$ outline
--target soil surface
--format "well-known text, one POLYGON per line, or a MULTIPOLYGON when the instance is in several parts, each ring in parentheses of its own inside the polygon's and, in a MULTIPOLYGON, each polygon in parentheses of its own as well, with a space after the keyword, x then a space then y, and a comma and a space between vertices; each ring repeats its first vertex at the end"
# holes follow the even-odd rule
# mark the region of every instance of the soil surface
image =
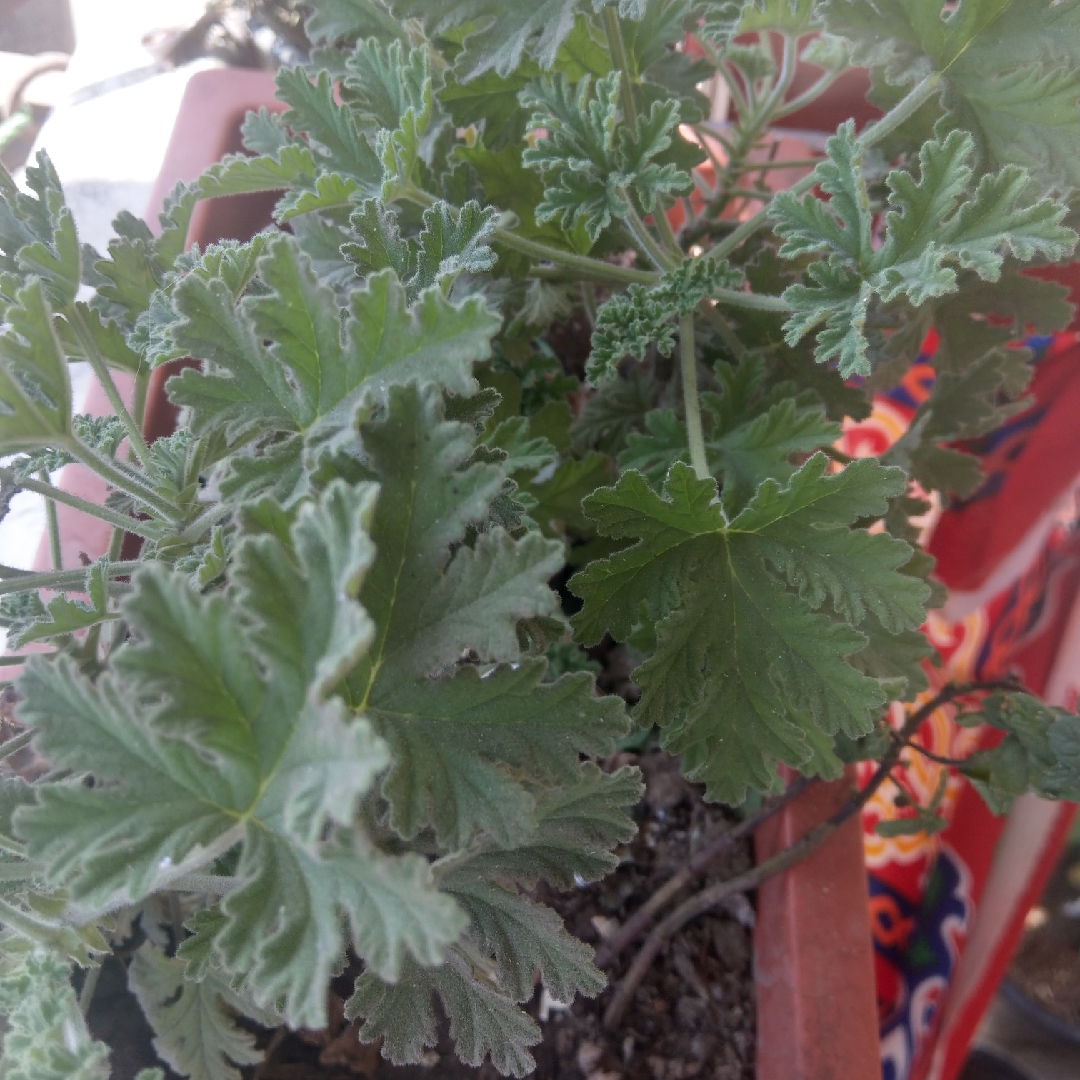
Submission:
POLYGON ((1025 995, 1057 1019, 1073 1025, 1080 1034, 1080 845, 1073 845, 1064 853, 1038 905, 1028 916, 1028 924, 1009 971, 1009 977, 1025 995))
MULTIPOLYGON (((534 1050, 537 1080, 753 1080, 755 1027, 752 967, 753 907, 740 895, 729 906, 690 924, 655 961, 616 1032, 604 1033, 600 1020, 611 994, 610 988, 596 1000, 577 999, 569 1008, 548 1001, 540 991, 528 1007, 544 1035, 534 1050)), ((595 946, 631 914, 710 837, 733 822, 728 811, 703 803, 698 789, 680 778, 676 762, 664 753, 620 754, 610 766, 635 763, 642 767, 647 785, 645 798, 636 811, 640 832, 620 852, 621 866, 603 881, 564 894, 544 888, 539 897, 556 908, 571 932, 595 946)), ((441 1042, 421 1066, 395 1067, 381 1058, 377 1046, 358 1042, 359 1023, 347 1024, 341 1006, 351 990, 351 972, 334 983, 330 994, 331 1026, 320 1032, 259 1032, 259 1045, 269 1047, 265 1064, 242 1070, 245 1080, 496 1080, 498 1075, 488 1061, 477 1070, 459 1063, 443 1026, 441 1042)), ((141 1067, 155 1063, 148 1029, 137 1004, 125 989, 121 962, 111 959, 103 971, 89 1017, 93 1032, 113 1045, 113 1080, 130 1080, 141 1067)), ((693 888, 732 876, 752 865, 750 842, 743 842, 719 857, 693 888)), ((608 973, 616 982, 636 954, 632 946, 608 973)))

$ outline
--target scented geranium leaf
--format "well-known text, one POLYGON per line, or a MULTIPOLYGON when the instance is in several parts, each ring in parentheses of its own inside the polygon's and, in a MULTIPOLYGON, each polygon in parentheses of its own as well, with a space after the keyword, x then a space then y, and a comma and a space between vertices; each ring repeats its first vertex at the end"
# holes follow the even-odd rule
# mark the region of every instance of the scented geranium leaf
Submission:
POLYGON ((1029 694, 994 694, 982 703, 983 718, 992 726, 1007 733, 1004 740, 995 748, 971 755, 961 768, 995 813, 1007 812, 1017 795, 1031 793, 1046 798, 1078 801, 1080 793, 1080 717, 1059 708, 1046 705, 1029 694))
POLYGON ((652 159, 669 147, 678 121, 677 103, 657 101, 633 126, 619 120, 619 71, 594 81, 585 75, 574 88, 564 74, 534 82, 521 93, 522 106, 533 111, 528 126, 546 133, 522 154, 522 162, 542 175, 545 183, 544 199, 535 209, 537 222, 556 221, 567 231, 580 219, 593 243, 612 221, 626 217, 632 209, 626 198, 632 194, 641 210, 652 212, 660 195, 687 189, 690 176, 670 163, 661 165, 652 159))
POLYGON ((931 394, 919 407, 904 434, 880 457, 884 463, 901 467, 927 491, 936 490, 966 498, 982 480, 979 458, 958 449, 940 445, 994 431, 1010 416, 1023 408, 1028 402, 1015 400, 1017 388, 1025 386, 1031 370, 1022 352, 1002 350, 989 353, 973 363, 962 373, 946 371, 936 376, 931 394))
MULTIPOLYGON (((503 77, 510 77, 520 65, 526 53, 545 70, 550 70, 556 62, 559 48, 571 34, 577 14, 599 10, 606 5, 605 0, 543 0, 531 6, 508 7, 497 0, 457 0, 440 6, 434 15, 431 6, 419 0, 391 0, 390 7, 396 16, 423 18, 429 25, 429 30, 437 34, 458 27, 467 27, 462 49, 455 64, 455 74, 464 83, 492 69, 503 77)), ((618 0, 619 15, 640 18, 643 5, 639 0, 618 0)))
POLYGON ((425 209, 423 216, 424 227, 416 241, 402 239, 394 211, 375 200, 367 200, 352 215, 349 223, 360 239, 359 243, 348 243, 342 247, 343 256, 356 265, 359 275, 391 267, 405 288, 408 301, 412 302, 426 289, 439 285, 447 292, 453 280, 461 273, 482 273, 492 269, 496 256, 487 243, 496 230, 497 211, 490 207, 482 210, 477 202, 471 200, 459 209, 441 201, 425 209))
MULTIPOLYGON (((764 394, 765 366, 759 357, 751 353, 734 368, 724 364, 716 364, 715 373, 723 388, 723 395, 705 391, 701 396, 706 424, 706 453, 712 474, 722 482, 721 497, 726 512, 732 516, 740 510, 768 477, 785 483, 796 469, 789 459, 796 454, 805 454, 834 442, 840 436, 840 425, 827 420, 821 407, 806 400, 813 395, 794 396, 792 384, 781 384, 764 394)), ((646 416, 647 434, 631 433, 627 438, 627 448, 619 456, 620 469, 641 471, 658 491, 671 465, 688 457, 685 425, 670 411, 657 411, 646 416)))
POLYGON ((613 296, 601 306, 597 313, 587 370, 589 381, 599 383, 615 374, 618 362, 628 355, 641 360, 650 344, 654 344, 663 356, 671 355, 675 340, 675 328, 671 320, 676 316, 692 313, 701 301, 716 294, 718 290, 740 289, 744 282, 743 274, 726 261, 709 258, 686 259, 673 270, 665 272, 658 284, 648 289, 636 284, 613 296))
POLYGON ((475 871, 491 881, 512 882, 530 888, 542 877, 559 888, 570 889, 578 878, 588 881, 599 880, 617 865, 614 847, 630 840, 637 829, 627 811, 639 801, 643 790, 640 773, 636 768, 624 767, 613 773, 604 772, 591 762, 580 765, 574 781, 537 792, 535 811, 536 831, 532 837, 515 847, 499 849, 490 848, 475 857, 475 871))
POLYGON ((109 1047, 90 1036, 71 983, 72 964, 54 953, 38 948, 0 958, 0 1011, 6 1022, 1 1045, 0 1075, 6 1080, 109 1080, 109 1047))
POLYGON ((534 972, 538 970, 544 985, 555 1000, 570 1003, 578 993, 592 998, 606 987, 607 979, 592 963, 593 950, 567 933, 558 915, 549 908, 485 879, 469 866, 446 876, 443 888, 454 897, 470 918, 470 936, 484 956, 494 956, 497 984, 515 1001, 529 1000, 534 993, 534 972))
POLYGON ((1018 166, 1006 166, 997 173, 984 175, 971 193, 973 139, 965 132, 955 130, 942 140, 924 144, 919 155, 919 178, 903 170, 892 170, 886 179, 890 194, 884 243, 876 250, 871 248, 869 203, 853 121, 847 121, 827 143, 828 160, 815 171, 821 187, 831 198, 826 202, 809 193, 800 199, 783 192, 772 203, 776 232, 786 240, 779 253, 790 259, 821 251, 827 257, 809 266, 810 285, 791 285, 783 294, 794 310, 784 329, 789 346, 824 321, 825 329, 818 334, 815 357, 820 364, 838 356, 841 375, 870 373, 864 329, 869 303, 876 294, 885 303, 904 297, 914 306, 957 290, 957 267, 973 270, 980 278, 995 282, 1001 273, 1005 249, 1024 262, 1041 256, 1055 261, 1065 258, 1076 243, 1076 234, 1061 224, 1066 208, 1048 198, 1035 198, 1027 172, 1018 166))
POLYGON ((284 147, 276 154, 251 157, 243 155, 228 155, 203 173, 198 183, 200 195, 204 198, 288 189, 292 184, 312 184, 315 178, 315 162, 310 148, 290 144, 284 147))
POLYGON ((420 106, 411 105, 401 116, 399 125, 394 129, 381 129, 376 136, 376 152, 382 167, 382 184, 378 192, 383 200, 389 202, 407 196, 421 186, 418 175, 420 164, 428 153, 432 139, 441 125, 441 120, 432 127, 435 110, 435 100, 431 80, 425 81, 420 106))
POLYGON ((675 327, 672 320, 677 311, 668 298, 634 283, 608 300, 598 309, 586 372, 589 381, 597 385, 616 375, 618 363, 627 355, 642 361, 649 346, 654 344, 661 355, 670 356, 675 344, 675 327))
POLYGON ((320 282, 294 240, 281 235, 270 241, 259 263, 260 278, 268 290, 234 304, 231 292, 219 278, 206 281, 190 274, 176 287, 174 303, 184 320, 173 330, 174 339, 191 355, 214 365, 207 372, 189 369, 168 383, 172 401, 193 408, 193 428, 197 433, 222 425, 231 440, 255 431, 298 432, 313 437, 328 437, 350 426, 362 395, 384 393, 388 387, 415 378, 428 379, 455 392, 469 394, 474 388, 471 364, 488 356, 490 338, 499 324, 477 297, 455 306, 435 291, 426 292, 409 311, 404 290, 392 272, 370 275, 365 287, 353 290, 344 319, 331 290, 320 282))
POLYGON ((348 679, 348 700, 370 720, 391 748, 392 766, 381 784, 395 830, 410 838, 431 824, 441 844, 459 848, 481 829, 504 845, 520 843, 533 833, 531 784, 560 782, 573 773, 580 753, 607 754, 625 723, 622 707, 614 698, 593 698, 588 677, 571 677, 541 686, 542 661, 481 672, 474 666, 446 670, 465 654, 487 663, 518 660, 518 621, 552 615, 558 602, 546 582, 563 563, 562 546, 532 532, 515 541, 499 527, 489 528, 465 546, 468 527, 487 518, 491 501, 501 493, 506 472, 498 465, 474 458, 475 434, 470 426, 442 420, 442 398, 433 388, 408 387, 391 390, 386 418, 360 427, 368 476, 380 484, 380 498, 371 529, 377 555, 360 597, 379 628, 372 648, 348 679))
POLYGON ((0 453, 6 453, 51 446, 70 438, 71 412, 71 392, 66 359, 52 324, 52 312, 42 284, 33 279, 16 293, 15 302, 6 312, 6 325, 0 328, 0 453))
POLYGON ((497 425, 483 441, 485 445, 503 451, 506 455, 504 468, 507 473, 528 472, 534 473, 557 460, 557 452, 552 443, 544 436, 532 436, 529 418, 521 415, 508 418, 497 425))
POLYGON ((350 42, 374 36, 380 40, 405 39, 405 32, 399 20, 393 17, 379 0, 321 0, 317 6, 312 6, 305 23, 305 30, 311 42, 332 44, 341 41, 350 42))
POLYGON ((101 559, 87 570, 87 592, 89 603, 68 599, 63 593, 50 600, 43 618, 30 624, 15 638, 15 647, 20 648, 27 643, 63 634, 70 634, 118 617, 117 613, 108 611, 107 579, 107 560, 101 559))
POLYGON ((291 531, 291 551, 275 536, 248 537, 237 544, 229 577, 237 600, 195 594, 185 576, 153 566, 137 576, 122 612, 135 637, 116 653, 107 672, 92 684, 67 658, 52 664, 33 660, 22 678, 21 720, 37 729, 39 750, 57 766, 91 773, 97 786, 74 779, 38 787, 38 804, 18 812, 15 825, 49 880, 68 886, 74 903, 92 910, 142 898, 187 870, 205 866, 226 851, 239 846, 238 885, 220 905, 225 920, 214 940, 215 957, 230 975, 241 975, 260 1006, 282 1000, 285 1021, 295 1026, 325 1024, 325 985, 344 948, 343 922, 359 955, 388 979, 397 978, 406 953, 425 965, 439 962, 443 947, 457 938, 465 921, 453 901, 436 893, 426 860, 414 855, 388 856, 377 851, 353 824, 354 807, 388 762, 386 746, 363 720, 353 719, 329 692, 368 647, 375 628, 354 598, 373 555, 365 527, 371 520, 375 490, 334 482, 318 500, 301 508, 291 531))
POLYGON ((409 108, 419 111, 424 108, 425 87, 430 78, 427 52, 422 49, 405 49, 401 40, 395 40, 384 46, 377 39, 360 40, 346 59, 347 74, 344 83, 349 105, 376 128, 395 130, 409 108))
POLYGON ((976 134, 982 155, 991 167, 1020 163, 1037 175, 1042 184, 1068 187, 1080 185, 1080 111, 1080 3, 1070 0, 1054 3, 1031 0, 964 0, 945 13, 935 0, 827 0, 822 9, 828 29, 854 43, 854 62, 882 68, 889 81, 908 85, 935 73, 941 78, 946 129, 967 128, 976 134))
POLYGON ((349 209, 355 202, 355 197, 364 195, 364 191, 354 178, 334 173, 322 173, 316 178, 313 188, 293 189, 286 193, 275 207, 274 215, 276 222, 285 223, 303 214, 349 209))
POLYGON ((486 972, 476 972, 465 958, 454 953, 445 965, 428 972, 412 965, 397 984, 390 985, 367 971, 357 980, 355 992, 345 1006, 347 1018, 366 1017, 360 1036, 363 1041, 382 1039, 382 1054, 396 1065, 421 1063, 423 1049, 435 1043, 436 1025, 432 994, 437 992, 447 1017, 458 1058, 467 1065, 480 1066, 489 1055, 493 1066, 502 1074, 523 1078, 533 1071, 536 1064, 528 1049, 542 1038, 536 1023, 492 983, 486 972))
POLYGON ((391 747, 395 763, 383 782, 382 793, 390 801, 393 826, 406 836, 414 836, 422 825, 432 823, 441 842, 453 848, 463 846, 482 828, 502 847, 517 847, 534 838, 533 797, 520 778, 526 776, 534 783, 568 782, 575 775, 579 753, 603 756, 626 729, 625 713, 618 699, 592 697, 592 676, 580 673, 541 685, 545 664, 535 661, 515 668, 501 667, 482 677, 471 666, 430 686, 421 681, 377 688, 366 713, 391 747))
POLYGON ((682 754, 686 775, 705 782, 710 797, 737 803, 750 785, 765 790, 773 784, 776 760, 830 773, 836 770, 821 736, 841 731, 853 737, 867 732, 884 698, 876 683, 845 662, 867 642, 849 621, 836 622, 814 611, 830 599, 837 614, 854 621, 871 612, 894 626, 919 625, 924 588, 896 571, 911 556, 907 545, 848 528, 853 521, 885 513, 888 498, 903 491, 903 475, 871 461, 857 462, 836 476, 825 474, 825 455, 815 455, 783 486, 768 480, 737 518, 727 521, 716 498, 716 482, 698 480, 683 462, 671 467, 662 496, 654 492, 640 473, 626 473, 615 488, 600 489, 585 501, 585 509, 607 536, 639 542, 606 560, 592 563, 571 581, 585 607, 571 620, 580 641, 595 642, 607 631, 625 641, 645 610, 656 625, 658 649, 633 675, 642 689, 639 722, 661 724, 665 747, 682 754))
POLYGON ((166 956, 148 941, 135 952, 128 970, 128 984, 155 1034, 152 1044, 160 1059, 182 1076, 195 1080, 239 1080, 241 1074, 236 1066, 252 1065, 263 1061, 265 1053, 255 1048, 255 1036, 237 1025, 237 1014, 249 1017, 269 1027, 276 1027, 280 1021, 274 1013, 257 1007, 243 995, 234 990, 227 979, 213 970, 199 983, 185 978, 185 962, 166 956))
POLYGON ((323 157, 333 170, 354 178, 363 187, 374 193, 381 182, 382 171, 373 148, 358 130, 351 110, 335 101, 333 86, 329 75, 324 71, 319 72, 313 84, 302 67, 291 69, 282 69, 277 75, 277 96, 291 107, 282 115, 283 123, 304 133, 324 150, 323 157))

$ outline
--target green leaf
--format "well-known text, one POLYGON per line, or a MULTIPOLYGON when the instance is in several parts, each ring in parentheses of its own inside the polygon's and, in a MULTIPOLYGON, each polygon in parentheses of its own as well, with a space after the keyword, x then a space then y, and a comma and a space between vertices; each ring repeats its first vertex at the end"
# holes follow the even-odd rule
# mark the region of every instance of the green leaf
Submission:
POLYGON ((407 300, 411 303, 425 290, 439 285, 446 294, 455 278, 462 273, 484 273, 494 266, 495 256, 486 242, 496 230, 497 211, 491 207, 482 210, 476 201, 469 201, 459 209, 441 201, 425 209, 423 216, 424 227, 416 242, 403 240, 393 211, 374 200, 368 200, 351 215, 350 224, 360 238, 360 243, 348 243, 342 247, 343 255, 357 266, 357 273, 362 275, 387 268, 392 269, 406 289, 407 300))
POLYGON ((610 223, 630 214, 629 193, 644 212, 652 212, 660 195, 684 190, 690 186, 689 175, 670 163, 662 165, 653 160, 671 145, 679 110, 676 103, 655 101, 647 114, 639 117, 632 128, 625 120, 618 124, 620 72, 614 72, 594 82, 586 75, 574 88, 564 74, 534 82, 521 93, 522 106, 533 109, 528 124, 531 129, 543 129, 546 133, 522 154, 523 164, 540 172, 545 182, 544 200, 535 208, 537 222, 556 221, 567 231, 580 219, 593 243, 610 223))
MULTIPOLYGON (((711 421, 706 437, 706 451, 711 473, 722 482, 721 498, 726 512, 734 516, 749 500, 762 482, 770 478, 785 484, 795 470, 789 458, 831 445, 840 436, 840 426, 826 419, 820 405, 807 405, 790 394, 792 387, 782 384, 769 394, 761 394, 765 366, 753 354, 734 369, 718 363, 715 370, 725 392, 721 396, 707 391, 700 396, 707 420, 711 421)), ((647 435, 634 433, 627 437, 627 448, 618 456, 620 470, 635 469, 643 473, 658 490, 674 461, 686 460, 687 435, 684 424, 668 411, 657 411, 646 416, 647 435)))
POLYGON ((942 100, 948 111, 940 129, 967 129, 975 134, 981 155, 990 167, 1016 163, 1030 170, 1043 185, 1080 186, 1080 4, 1075 0, 1048 3, 1043 0, 964 0, 945 13, 937 0, 826 0, 822 9, 829 30, 853 42, 855 63, 881 68, 890 82, 911 84, 936 71, 942 78, 942 100))
POLYGON ((20 648, 27 643, 63 634, 70 634, 118 617, 115 612, 108 612, 107 573, 107 559, 101 559, 88 569, 86 589, 90 604, 68 599, 62 594, 56 596, 50 601, 42 618, 31 623, 15 638, 15 647, 20 648))
POLYGON ((118 651, 106 673, 92 684, 65 658, 52 665, 33 659, 21 679, 21 719, 38 730, 38 747, 57 767, 89 771, 99 783, 91 789, 78 778, 38 786, 38 805, 18 812, 16 826, 48 880, 67 885, 74 901, 93 910, 143 898, 181 872, 204 866, 226 850, 239 846, 238 887, 220 903, 224 923, 214 939, 215 957, 227 973, 240 975, 260 1006, 280 1001, 286 1023, 316 1027, 325 1023, 325 985, 344 948, 342 925, 347 923, 353 947, 373 971, 394 980, 409 953, 424 965, 440 962, 443 948, 460 934, 464 918, 453 901, 436 893, 427 861, 416 855, 384 856, 352 823, 356 804, 388 762, 386 745, 329 693, 367 650, 376 628, 355 599, 374 554, 365 530, 373 515, 374 489, 334 483, 315 504, 303 506, 291 531, 292 552, 275 536, 246 537, 237 545, 230 577, 235 599, 197 596, 183 576, 152 566, 140 574, 122 612, 136 639, 118 651))
POLYGON ((1022 352, 1000 350, 990 353, 974 363, 962 374, 946 371, 936 377, 931 394, 919 407, 904 434, 882 456, 883 463, 900 466, 927 491, 937 490, 963 497, 969 496, 982 480, 979 459, 973 455, 939 444, 970 438, 996 430, 1009 417, 1026 406, 1027 402, 1011 400, 1030 378, 1030 369, 1022 352), (1003 390, 1012 391, 1003 397, 1003 390))
POLYGON ((297 183, 313 183, 315 175, 315 164, 310 148, 287 144, 276 154, 251 157, 242 155, 229 155, 205 171, 198 182, 199 192, 203 198, 268 191, 284 190, 297 183))
POLYGON ((341 312, 331 290, 320 281, 293 239, 282 235, 269 241, 257 267, 265 290, 234 305, 232 292, 221 278, 205 280, 191 273, 175 287, 174 304, 183 318, 171 333, 187 355, 208 361, 207 371, 188 369, 168 382, 170 399, 193 410, 192 428, 197 434, 222 425, 231 441, 259 430, 327 435, 349 428, 361 398, 418 377, 462 394, 472 393, 471 364, 488 356, 489 340, 499 323, 476 297, 454 306, 435 291, 426 292, 409 311, 404 290, 392 272, 376 273, 350 295, 348 312, 341 312))
POLYGON ((716 498, 715 482, 697 480, 688 466, 678 462, 671 469, 660 497, 639 473, 626 473, 615 488, 600 489, 585 501, 585 509, 607 536, 639 540, 609 559, 592 563, 572 580, 572 588, 586 603, 572 621, 580 641, 595 642, 607 631, 625 641, 645 610, 657 631, 658 651, 633 674, 642 691, 638 723, 662 725, 664 746, 682 754, 685 774, 706 784, 709 797, 739 803, 749 785, 766 791, 775 784, 775 761, 835 773, 836 763, 821 736, 841 731, 854 738, 869 731, 884 697, 877 685, 844 661, 867 642, 855 627, 871 615, 893 633, 919 626, 926 586, 897 571, 910 557, 909 546, 886 535, 848 528, 853 521, 885 513, 887 499, 903 491, 903 476, 870 460, 856 462, 837 475, 826 474, 827 459, 819 453, 797 470, 786 487, 767 480, 742 512, 728 523, 716 498), (829 601, 840 622, 817 613, 829 601))
POLYGON ((622 293, 617 293, 602 305, 597 314, 587 372, 590 381, 598 383, 614 374, 619 361, 627 355, 643 360, 648 346, 654 344, 662 355, 669 356, 674 346, 675 336, 671 318, 692 313, 703 300, 713 295, 719 289, 739 289, 745 278, 725 260, 695 258, 685 260, 677 267, 665 273, 657 284, 647 289, 639 285, 632 285, 622 293))
POLYGON ((279 1021, 275 1014, 256 1007, 215 971, 197 983, 186 978, 184 961, 170 958, 146 941, 135 953, 128 971, 128 983, 155 1034, 153 1045, 159 1057, 180 1075, 195 1080, 239 1080, 241 1074, 235 1066, 253 1065, 263 1061, 264 1053, 256 1049, 254 1035, 236 1025, 236 1014, 250 1017, 267 1026, 276 1027, 279 1021))
POLYGON ((312 5, 305 24, 305 31, 312 42, 334 43, 340 41, 352 42, 362 38, 375 37, 381 40, 404 38, 404 31, 399 20, 392 17, 378 0, 322 0, 316 5, 312 5))
POLYGON ((71 962, 39 948, 0 958, 0 1013, 5 1017, 0 1075, 4 1080, 109 1080, 108 1047, 90 1037, 71 984, 71 962))
POLYGON ((411 965, 397 984, 390 985, 367 971, 358 979, 356 991, 346 1004, 346 1017, 366 1016, 360 1036, 364 1042, 382 1038, 382 1054, 395 1064, 420 1064, 424 1047, 435 1044, 436 1024, 431 994, 437 991, 450 1024, 450 1032, 459 1059, 467 1065, 481 1066, 486 1056, 501 1074, 523 1078, 533 1071, 536 1063, 527 1049, 541 1040, 540 1030, 533 1020, 485 978, 478 978, 466 959, 456 955, 440 968, 428 972, 411 965))
POLYGON ((38 281, 32 281, 17 292, 14 303, 6 313, 6 326, 0 330, 0 454, 61 444, 70 437, 71 413, 71 393, 66 360, 52 324, 52 315, 43 285, 38 281))
POLYGON ((983 175, 971 192, 973 139, 965 132, 953 131, 944 140, 923 144, 918 179, 904 170, 892 170, 886 179, 890 195, 884 243, 875 251, 870 242, 871 221, 868 196, 853 121, 847 121, 827 143, 828 159, 814 171, 821 189, 831 196, 827 203, 810 193, 800 199, 782 192, 771 203, 776 232, 786 240, 779 254, 792 259, 822 251, 826 258, 809 266, 810 286, 794 284, 783 294, 794 310, 784 329, 790 346, 824 321, 826 327, 818 336, 815 357, 820 364, 838 356, 840 374, 870 373, 864 329, 869 302, 875 295, 887 303, 903 297, 916 306, 957 289, 957 265, 991 282, 1000 278, 1006 248, 1019 260, 1066 258, 1076 242, 1076 234, 1061 224, 1066 208, 1049 198, 1034 198, 1027 173, 1020 166, 1006 165, 998 173, 983 175))
POLYGON ((1009 810, 1015 796, 1030 793, 1046 798, 1073 801, 1080 799, 1080 717, 1059 708, 1045 705, 1033 696, 1017 693, 992 695, 982 703, 983 718, 992 726, 1007 733, 1004 739, 996 748, 972 754, 961 768, 996 814, 1009 810))
POLYGON ((362 188, 374 194, 378 190, 382 172, 377 156, 365 137, 359 132, 351 110, 335 101, 332 82, 327 72, 321 70, 313 84, 302 67, 279 70, 276 81, 278 98, 291 107, 281 117, 283 123, 304 133, 323 149, 325 157, 333 170, 354 178, 362 188))
MULTIPOLYGON (((555 65, 559 49, 573 31, 577 14, 597 10, 606 5, 605 0, 540 0, 535 4, 509 7, 498 0, 455 0, 442 4, 434 15, 430 5, 420 0, 390 0, 393 14, 406 18, 414 17, 427 21, 430 33, 437 34, 462 26, 466 30, 462 50, 455 63, 455 74, 460 81, 466 82, 492 70, 504 78, 511 76, 519 67, 526 53, 547 71, 555 65)), ((619 14, 625 17, 640 17, 641 3, 637 0, 618 0, 619 14)))
POLYGON ((468 426, 441 420, 441 397, 430 389, 421 394, 413 387, 391 390, 387 419, 360 427, 371 476, 382 488, 371 532, 378 554, 360 599, 380 628, 372 650, 349 679, 349 698, 391 747, 393 763, 382 784, 394 829, 409 838, 431 823, 441 843, 458 848, 483 829, 501 844, 518 843, 532 832, 532 797, 523 776, 535 783, 563 781, 576 767, 578 753, 607 754, 625 723, 621 706, 614 698, 592 698, 589 677, 571 677, 540 687, 544 664, 537 662, 479 672, 473 665, 446 671, 464 653, 488 663, 518 659, 517 621, 552 614, 557 600, 545 582, 563 566, 562 547, 532 532, 515 541, 499 527, 482 532, 471 546, 460 546, 470 525, 483 520, 503 485, 504 469, 472 458, 475 437, 468 426))

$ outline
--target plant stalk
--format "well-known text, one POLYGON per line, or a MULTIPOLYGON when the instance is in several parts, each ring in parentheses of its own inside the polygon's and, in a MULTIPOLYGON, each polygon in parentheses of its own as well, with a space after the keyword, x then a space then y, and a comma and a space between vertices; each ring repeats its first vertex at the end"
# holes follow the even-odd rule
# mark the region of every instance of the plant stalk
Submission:
POLYGON ((149 450, 138 425, 123 400, 109 370, 107 363, 77 307, 73 304, 65 314, 77 337, 96 377, 105 392, 111 406, 123 424, 133 453, 143 468, 149 470, 150 465, 149 450))
MULTIPOLYGON (((54 570, 62 569, 62 555, 58 519, 55 501, 50 498, 46 497, 45 504, 46 522, 50 548, 51 563, 54 570)), ((44 487, 50 487, 48 471, 42 470, 38 476, 38 483, 44 487)))
POLYGON ((509 229, 497 228, 494 234, 494 239, 505 246, 540 262, 550 262, 591 280, 619 284, 637 284, 652 285, 659 281, 660 273, 622 267, 600 260, 565 251, 519 236, 509 229))
MULTIPOLYGON (((940 73, 932 72, 921 80, 893 109, 863 132, 856 141, 859 148, 864 149, 883 139, 903 123, 937 92, 941 77, 940 73)), ((744 240, 766 224, 769 217, 769 208, 765 207, 737 228, 709 251, 708 256, 714 258, 724 258, 744 240)), ((811 173, 787 190, 795 196, 805 193, 816 183, 815 174, 811 173)))
POLYGON ((681 372, 688 443, 691 464, 698 479, 705 480, 712 478, 708 466, 704 443, 697 380, 693 317, 692 313, 680 317, 680 350, 681 372))
MULTIPOLYGON (((17 575, 4 577, 0 582, 0 595, 45 588, 63 591, 81 589, 85 587, 86 567, 39 573, 29 572, 21 572, 17 575)), ((112 563, 105 568, 106 577, 113 578, 128 576, 137 568, 142 565, 138 560, 112 563)))
MULTIPOLYGON (((0 467, 0 477, 17 483, 20 488, 42 495, 46 498, 46 513, 51 509, 55 521, 55 511, 54 502, 59 502, 111 524, 117 529, 129 531, 148 539, 156 538, 157 531, 148 527, 146 523, 134 518, 126 517, 102 505, 90 502, 42 480, 25 479, 16 481, 13 470, 0 467)), ((57 552, 54 551, 54 569, 62 569, 57 560, 57 552)), ((53 537, 50 531, 50 545, 53 537)))

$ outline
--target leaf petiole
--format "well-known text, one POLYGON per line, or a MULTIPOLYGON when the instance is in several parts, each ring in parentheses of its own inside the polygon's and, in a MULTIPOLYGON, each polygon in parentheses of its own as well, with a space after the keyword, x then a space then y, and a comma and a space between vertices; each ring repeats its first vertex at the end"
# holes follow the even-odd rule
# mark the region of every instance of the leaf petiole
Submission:
POLYGON ((705 451, 697 380, 693 317, 692 313, 681 316, 680 322, 680 351, 681 373, 690 462, 698 478, 704 480, 711 478, 705 451))

